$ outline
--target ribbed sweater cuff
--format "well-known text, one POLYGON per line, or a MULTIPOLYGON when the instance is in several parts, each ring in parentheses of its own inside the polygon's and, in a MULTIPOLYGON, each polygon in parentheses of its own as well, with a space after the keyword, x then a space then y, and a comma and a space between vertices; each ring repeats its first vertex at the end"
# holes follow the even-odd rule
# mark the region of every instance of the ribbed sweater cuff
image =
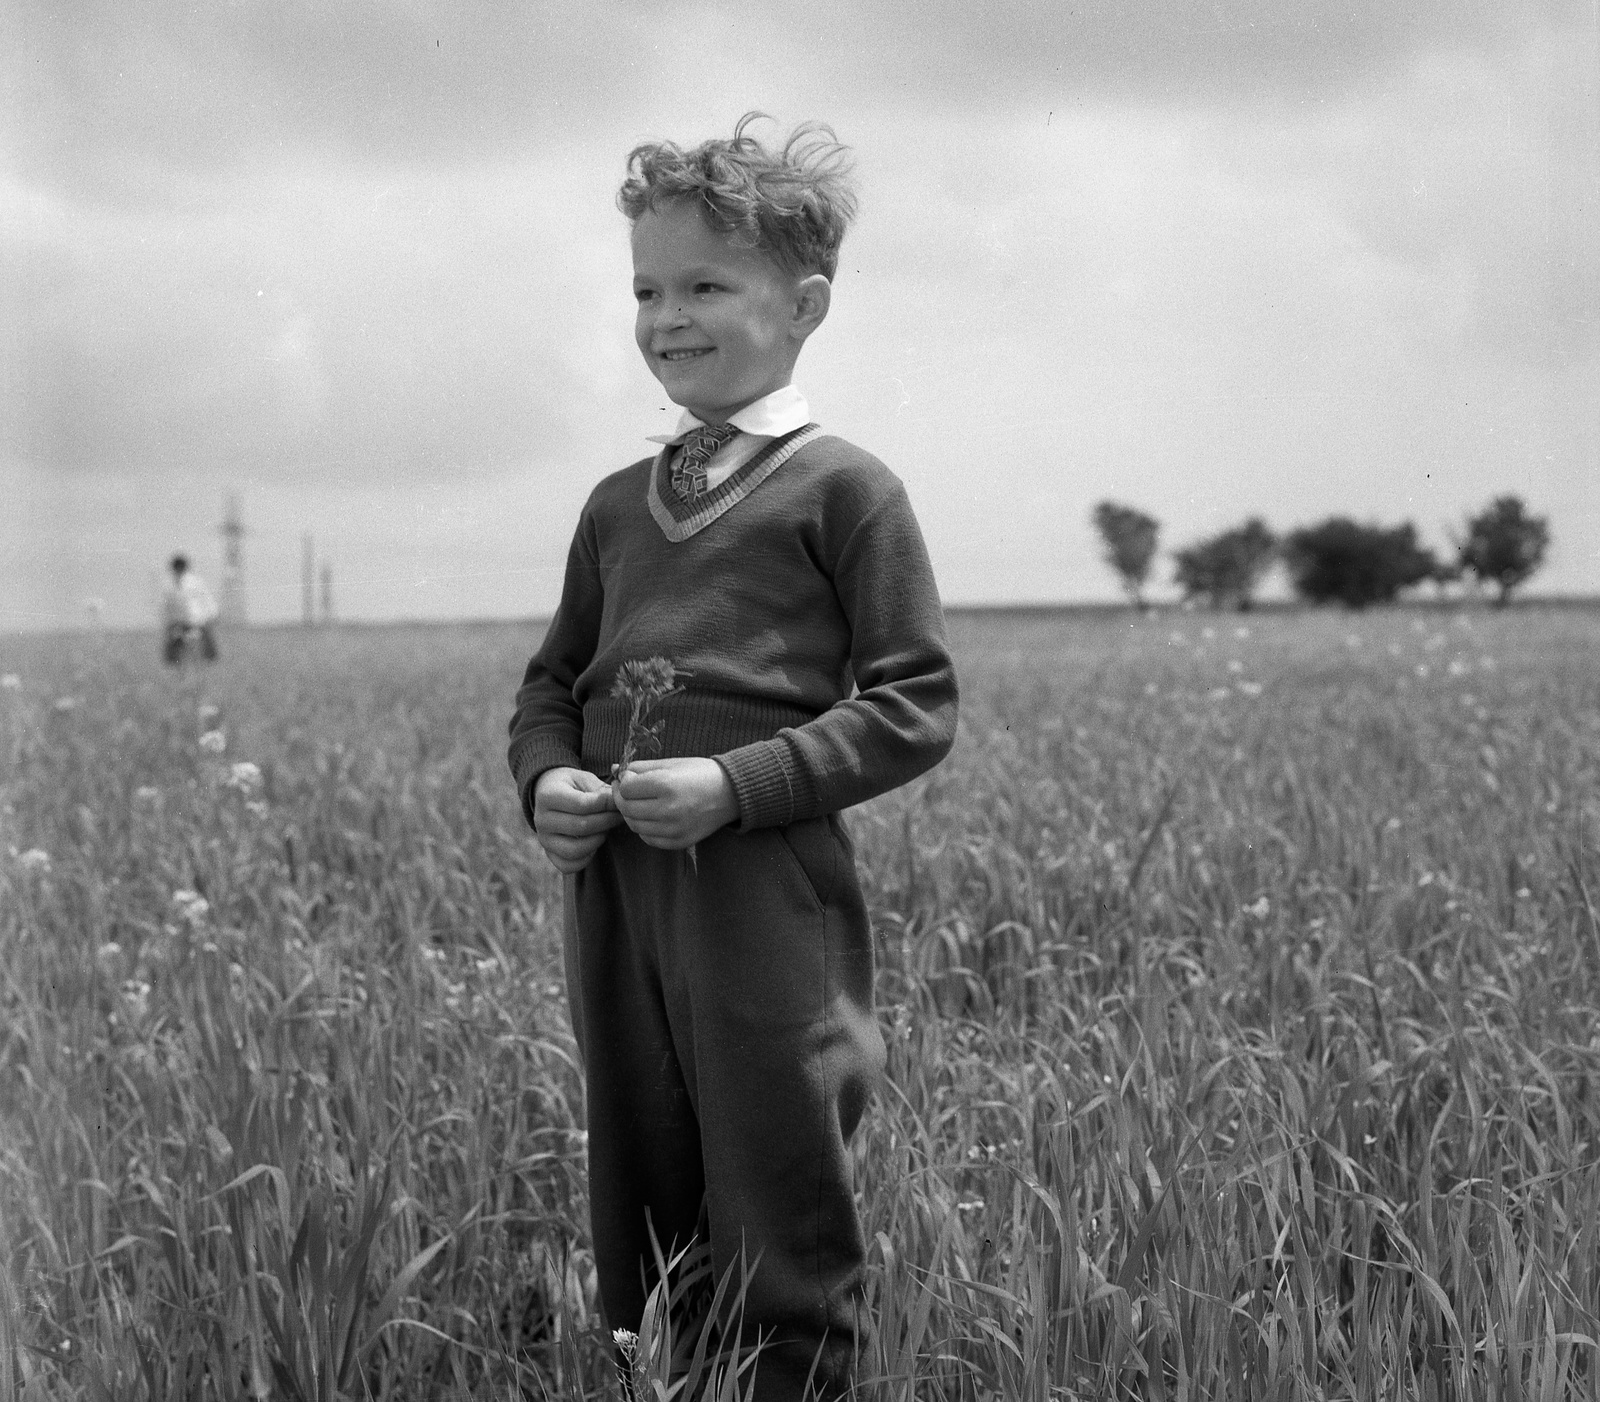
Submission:
POLYGON ((534 790, 539 777, 548 770, 559 767, 582 768, 582 761, 579 755, 564 743, 554 738, 536 736, 515 753, 511 760, 511 766, 525 818, 530 827, 535 827, 534 804, 534 790))
POLYGON ((820 801, 809 773, 797 763, 793 747, 781 737, 753 744, 714 756, 728 775, 739 807, 741 831, 787 824, 817 815, 821 810, 820 801))

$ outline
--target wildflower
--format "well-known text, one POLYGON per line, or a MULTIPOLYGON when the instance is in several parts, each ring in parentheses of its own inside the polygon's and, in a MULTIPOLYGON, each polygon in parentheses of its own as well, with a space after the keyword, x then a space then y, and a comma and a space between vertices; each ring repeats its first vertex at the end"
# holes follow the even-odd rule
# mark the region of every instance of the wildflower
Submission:
POLYGON ((1228 687, 1216 687, 1210 693, 1210 699, 1214 701, 1220 701, 1228 699, 1231 693, 1228 687))
POLYGON ((64 696, 57 699, 54 703, 54 709, 57 713, 66 714, 76 709, 79 703, 76 697, 64 696))
POLYGON ((1357 634, 1352 633, 1346 635, 1344 642, 1346 647, 1353 650, 1362 647, 1362 638, 1357 634))
POLYGON ((626 774, 631 764, 641 753, 659 751, 664 720, 648 724, 649 715, 662 701, 684 690, 678 683, 679 674, 669 660, 658 655, 641 661, 629 660, 619 666, 611 691, 611 696, 631 702, 629 729, 622 756, 614 774, 618 780, 626 774))
POLYGON ((219 729, 214 729, 204 732, 199 738, 198 743, 201 749, 214 754, 220 754, 226 749, 226 738, 224 732, 219 729))
POLYGON ((1231 674, 1238 674, 1244 670, 1244 665, 1241 659, 1230 659, 1227 665, 1227 671, 1231 674))
POLYGON ((497 967, 497 961, 493 958, 482 958, 475 961, 475 967, 478 974, 483 975, 487 974, 492 971, 497 967))
POLYGON ((1252 698, 1261 695, 1264 689, 1263 684, 1253 681, 1240 681, 1237 689, 1243 694, 1252 698))
POLYGON ((1458 677, 1466 674, 1469 670, 1469 665, 1458 658, 1451 660, 1448 666, 1449 675, 1453 677, 1458 677))
POLYGON ((1271 908, 1270 900, 1266 895, 1262 895, 1253 904, 1243 907, 1244 913, 1257 920, 1263 920, 1269 915, 1271 908))
POLYGON ((982 1211, 986 1205, 983 1198, 972 1198, 958 1204, 958 1213, 969 1213, 982 1211))
POLYGON ((208 702, 200 705, 198 709, 198 719, 202 725, 207 725, 219 715, 219 706, 208 702))
POLYGON ((240 761, 232 764, 226 782, 228 786, 236 789, 246 795, 253 795, 262 785, 262 773, 257 765, 248 761, 240 761))
POLYGON ((269 811, 269 806, 263 801, 248 801, 245 806, 248 812, 257 819, 263 819, 269 811))
POLYGON ((1144 687, 1144 694, 1148 696, 1154 696, 1158 694, 1159 688, 1155 682, 1147 682, 1144 687))
POLYGON ((107 941, 100 946, 97 951, 97 959, 102 963, 112 963, 119 959, 122 953, 122 946, 117 941, 107 941))
POLYGON ((1201 632, 1201 636, 1204 640, 1209 641, 1214 639, 1216 635, 1215 628, 1208 626, 1202 628, 1201 632))
POLYGON ((1417 883, 1419 887, 1426 887, 1431 885, 1435 880, 1435 875, 1431 872, 1425 871, 1419 877, 1417 883))
POLYGON ((1234 629, 1233 637, 1240 640, 1247 639, 1250 635, 1250 629, 1246 626, 1239 626, 1234 629))
POLYGON ((1417 664, 1414 669, 1416 676, 1420 679, 1426 679, 1430 674, 1430 670, 1428 666, 1424 664, 1417 664))
POLYGON ((1384 824, 1385 830, 1392 832, 1399 830, 1402 825, 1401 819, 1396 816, 1391 816, 1384 824))
POLYGON ((188 889, 178 889, 173 892, 172 901, 177 908, 180 916, 192 925, 199 925, 210 911, 209 902, 195 891, 188 889))
POLYGON ((136 803, 151 804, 158 802, 161 796, 160 790, 156 786, 145 785, 137 787, 133 796, 136 803))
POLYGON ((16 691, 21 689, 21 679, 16 673, 7 673, 0 677, 0 690, 16 691))
POLYGON ((124 982, 121 987, 122 1000, 129 1014, 137 1021, 141 1021, 148 1015, 151 986, 146 980, 130 979, 124 982))
POLYGON ((39 848, 33 848, 23 852, 16 857, 17 863, 23 870, 37 872, 42 875, 50 873, 51 867, 51 858, 47 852, 39 848))

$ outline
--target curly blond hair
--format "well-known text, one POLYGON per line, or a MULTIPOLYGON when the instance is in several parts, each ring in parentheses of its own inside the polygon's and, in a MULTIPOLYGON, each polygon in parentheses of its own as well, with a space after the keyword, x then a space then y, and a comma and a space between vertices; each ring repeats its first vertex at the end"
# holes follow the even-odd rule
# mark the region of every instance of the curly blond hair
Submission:
POLYGON ((833 280, 844 234, 857 209, 848 150, 825 123, 806 122, 793 129, 780 149, 769 149, 745 130, 753 121, 771 119, 761 112, 748 112, 738 121, 732 139, 713 138, 688 151, 667 140, 636 146, 628 155, 627 175, 617 195, 619 208, 632 221, 668 202, 693 200, 709 224, 742 246, 763 250, 793 276, 820 273, 833 280))

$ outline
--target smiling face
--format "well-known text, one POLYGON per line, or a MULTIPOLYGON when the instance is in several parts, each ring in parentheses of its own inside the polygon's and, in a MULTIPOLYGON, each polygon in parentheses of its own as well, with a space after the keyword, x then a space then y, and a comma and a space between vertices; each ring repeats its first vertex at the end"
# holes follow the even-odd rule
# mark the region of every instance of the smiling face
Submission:
POLYGON ((827 280, 818 274, 796 279, 760 250, 739 247, 709 225, 691 203, 676 201, 642 213, 633 226, 634 291, 637 303, 636 341, 649 367, 673 401, 708 423, 720 423, 742 408, 789 383, 800 348, 827 310, 827 280))

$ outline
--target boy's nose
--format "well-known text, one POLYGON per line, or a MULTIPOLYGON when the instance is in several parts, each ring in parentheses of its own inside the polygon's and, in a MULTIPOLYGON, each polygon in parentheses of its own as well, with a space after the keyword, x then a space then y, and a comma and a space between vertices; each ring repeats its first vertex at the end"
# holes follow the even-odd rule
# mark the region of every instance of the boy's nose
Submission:
POLYGON ((688 321, 687 310, 681 306, 674 306, 669 303, 663 302, 657 318, 657 326, 662 329, 670 329, 686 325, 688 321))

